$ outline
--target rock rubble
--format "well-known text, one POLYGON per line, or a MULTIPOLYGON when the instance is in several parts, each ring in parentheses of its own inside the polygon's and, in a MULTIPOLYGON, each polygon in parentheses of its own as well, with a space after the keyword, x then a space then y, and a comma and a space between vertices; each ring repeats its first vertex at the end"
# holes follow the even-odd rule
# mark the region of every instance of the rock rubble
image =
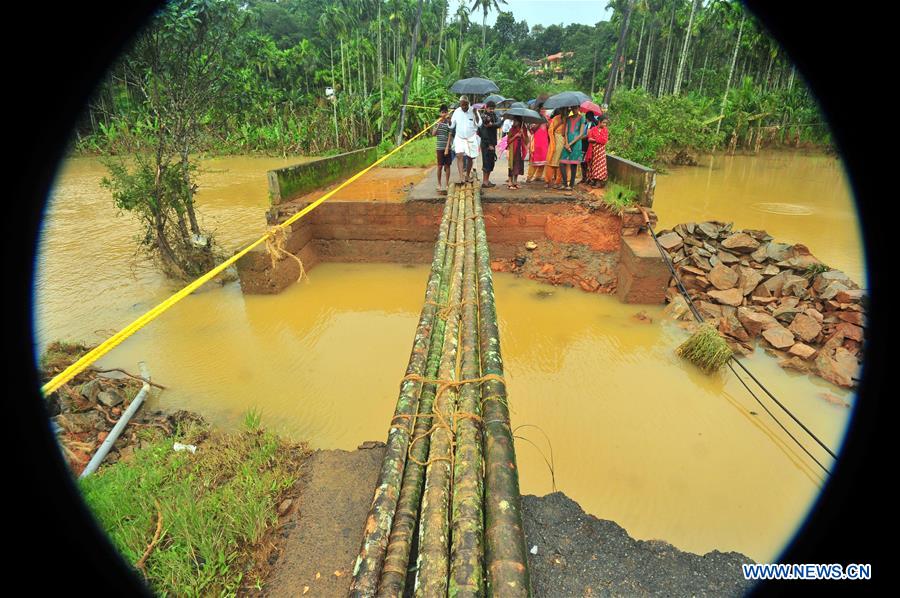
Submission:
MULTIPOLYGON (((749 354, 757 340, 778 359, 781 366, 816 375, 844 388, 855 388, 863 356, 866 322, 867 293, 843 272, 832 269, 813 256, 805 245, 778 243, 765 231, 748 229, 734 231, 732 223, 710 221, 698 223, 688 222, 657 233, 674 264, 676 271, 703 318, 716 326, 735 352, 749 354)), ((667 293, 667 312, 676 319, 692 320, 673 278, 667 293)))

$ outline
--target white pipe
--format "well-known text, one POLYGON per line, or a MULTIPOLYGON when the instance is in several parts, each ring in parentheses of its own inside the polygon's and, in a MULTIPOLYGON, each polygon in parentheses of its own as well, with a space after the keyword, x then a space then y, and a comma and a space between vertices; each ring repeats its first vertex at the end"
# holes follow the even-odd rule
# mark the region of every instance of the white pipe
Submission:
POLYGON ((130 419, 136 412, 143 402, 150 389, 150 374, 144 361, 138 363, 141 374, 145 381, 139 393, 131 403, 128 408, 110 432, 79 477, 83 478, 94 472, 99 466, 112 448, 114 443, 127 425, 130 419))

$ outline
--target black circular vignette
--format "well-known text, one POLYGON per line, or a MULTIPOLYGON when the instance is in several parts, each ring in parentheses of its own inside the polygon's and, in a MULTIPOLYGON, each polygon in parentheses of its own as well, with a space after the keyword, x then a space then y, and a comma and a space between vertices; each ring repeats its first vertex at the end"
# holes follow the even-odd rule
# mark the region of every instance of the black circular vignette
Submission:
POLYGON ((7 380, 16 382, 17 391, 7 393, 14 411, 15 449, 13 476, 7 479, 7 491, 14 496, 13 525, 19 528, 13 552, 13 583, 26 584, 30 590, 69 592, 82 590, 128 596, 152 595, 138 575, 127 566, 85 506, 51 434, 39 389, 40 383, 35 366, 32 301, 33 273, 44 203, 60 162, 64 157, 75 122, 82 113, 98 81, 161 2, 133 0, 126 2, 92 3, 68 3, 26 6, 7 18, 9 30, 21 26, 20 38, 6 52, 13 71, 9 80, 7 117, 12 123, 12 135, 7 139, 18 156, 11 170, 14 186, 7 199, 15 205, 14 216, 8 220, 7 250, 14 267, 13 295, 17 299, 9 327, 17 341, 7 368, 7 380))
MULTIPOLYGON (((749 1, 747 5, 779 41, 813 90, 829 123, 854 192, 865 243, 867 282, 860 281, 869 291, 871 298, 862 380, 848 430, 836 462, 831 475, 808 518, 779 561, 786 563, 872 563, 873 582, 817 582, 814 589, 866 590, 883 578, 883 550, 874 533, 883 524, 884 504, 876 481, 884 453, 881 423, 885 412, 887 323, 884 313, 886 258, 888 216, 884 197, 891 170, 885 164, 887 132, 871 122, 890 115, 877 104, 866 105, 861 69, 878 67, 877 52, 884 26, 872 26, 879 16, 851 10, 843 12, 838 23, 822 3, 749 1)), ((798 582, 779 582, 759 585, 759 593, 778 593, 798 590, 798 582)))
MULTIPOLYGON (((6 490, 20 503, 11 513, 21 528, 13 562, 21 561, 22 572, 32 560, 47 564, 52 570, 24 580, 33 588, 88 589, 133 595, 147 592, 138 577, 126 567, 86 509, 49 432, 35 368, 31 296, 33 269, 44 201, 69 140, 70 132, 99 78, 159 3, 142 0, 97 6, 65 4, 30 8, 9 22, 25 24, 25 33, 39 41, 34 49, 7 50, 13 70, 7 95, 14 100, 6 112, 14 127, 8 141, 19 157, 13 164, 14 187, 6 200, 15 204, 6 243, 14 273, 12 292, 17 302, 8 328, 17 336, 6 376, 21 386, 7 395, 13 406, 15 464, 6 490)), ((874 583, 884 575, 883 554, 874 531, 884 529, 882 489, 875 486, 884 445, 877 426, 885 416, 887 337, 884 302, 888 219, 884 209, 892 197, 885 193, 892 172, 883 157, 892 154, 882 147, 893 136, 878 121, 890 121, 894 112, 871 98, 889 97, 888 89, 862 89, 860 68, 888 69, 895 52, 880 53, 876 46, 886 35, 888 16, 844 6, 838 19, 826 4, 811 2, 756 2, 746 3, 785 49, 815 93, 831 126, 854 191, 864 234, 871 304, 863 379, 850 427, 831 478, 807 521, 780 560, 789 563, 872 563, 874 583)), ((864 590, 867 582, 816 583, 816 589, 864 590)), ((759 585, 761 594, 799 588, 796 583, 759 585)))

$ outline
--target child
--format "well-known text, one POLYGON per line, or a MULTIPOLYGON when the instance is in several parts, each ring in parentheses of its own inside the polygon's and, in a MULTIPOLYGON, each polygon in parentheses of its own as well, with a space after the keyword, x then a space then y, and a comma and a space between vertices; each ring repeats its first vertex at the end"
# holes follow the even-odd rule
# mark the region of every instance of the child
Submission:
POLYGON ((432 128, 432 135, 436 137, 437 177, 437 190, 439 194, 446 194, 449 186, 450 170, 453 155, 447 150, 452 144, 451 134, 449 126, 450 118, 448 107, 445 103, 440 106, 440 121, 432 128), (442 173, 445 174, 446 182, 446 186, 442 188, 442 173))

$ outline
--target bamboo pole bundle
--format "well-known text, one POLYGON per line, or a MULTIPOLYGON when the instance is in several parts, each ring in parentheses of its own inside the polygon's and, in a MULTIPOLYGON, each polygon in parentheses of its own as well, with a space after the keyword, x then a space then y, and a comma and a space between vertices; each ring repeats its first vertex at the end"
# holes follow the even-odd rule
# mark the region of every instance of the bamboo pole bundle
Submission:
POLYGON ((432 331, 437 310, 436 301, 441 281, 451 217, 451 202, 447 202, 443 213, 433 257, 431 272, 425 294, 425 302, 416 331, 407 370, 407 376, 401 384, 398 400, 388 437, 386 450, 370 510, 367 518, 363 541, 355 564, 350 591, 350 596, 370 596, 374 594, 382 568, 392 522, 400 492, 400 487, 408 450, 413 415, 417 410, 418 398, 422 388, 421 380, 408 379, 409 376, 422 376, 425 370, 427 357, 432 340, 432 331))
POLYGON ((530 588, 515 456, 506 397, 488 248, 479 192, 473 185, 453 185, 445 205, 423 309, 388 440, 387 448, 349 595, 353 596, 400 596, 410 593, 405 581, 418 525, 418 547, 414 593, 418 596, 529 596, 530 588), (462 385, 460 380, 476 380, 462 385))
MULTIPOLYGON (((450 423, 456 400, 457 389, 442 385, 438 390, 434 402, 431 442, 421 509, 419 543, 415 584, 415 596, 420 597, 447 596, 449 559, 449 508, 452 476, 453 438, 450 423)), ((456 193, 454 200, 459 202, 456 226, 457 232, 449 301, 458 306, 462 298, 464 225, 467 216, 461 186, 457 185, 454 189, 456 193)), ((445 331, 445 345, 439 369, 438 378, 443 381, 458 380, 457 363, 457 353, 460 318, 458 308, 447 319, 445 331)))
MULTIPOLYGON (((432 411, 436 388, 435 383, 423 383, 418 409, 419 416, 414 426, 413 439, 403 476, 401 489, 377 593, 379 597, 400 597, 404 592, 413 537, 417 524, 424 480, 425 468, 423 464, 428 458, 430 443, 429 429, 432 425, 432 411)), ((433 381, 437 376, 445 342, 446 316, 439 309, 432 335, 432 341, 427 360, 425 378, 433 381)), ((447 305, 450 292, 450 277, 455 251, 445 251, 437 303, 441 305, 447 305)), ((452 199, 456 196, 451 194, 446 204, 451 210, 450 221, 457 220, 458 202, 452 199)), ((451 226, 447 234, 445 247, 453 247, 456 241, 456 226, 451 226)))
MULTIPOLYGON (((530 584, 522 519, 517 468, 504 384, 498 380, 492 379, 482 383, 482 398, 484 425, 484 444, 485 478, 484 482, 486 591, 488 596, 530 596, 530 584)), ((503 373, 488 247, 479 191, 475 190, 476 255, 478 272, 480 357, 483 376, 494 375, 502 377, 503 373)))
MULTIPOLYGON (((449 587, 449 596, 484 596, 484 573, 483 564, 484 542, 483 475, 481 405, 480 387, 477 382, 461 386, 457 413, 455 417, 456 445, 453 478, 451 533, 451 557, 449 587)), ((460 342, 461 358, 461 379, 470 380, 479 378, 481 374, 478 344, 478 318, 475 231, 474 217, 465 219, 465 238, 462 329, 460 342)), ((467 213, 474 216, 474 190, 469 188, 466 193, 467 213)))

